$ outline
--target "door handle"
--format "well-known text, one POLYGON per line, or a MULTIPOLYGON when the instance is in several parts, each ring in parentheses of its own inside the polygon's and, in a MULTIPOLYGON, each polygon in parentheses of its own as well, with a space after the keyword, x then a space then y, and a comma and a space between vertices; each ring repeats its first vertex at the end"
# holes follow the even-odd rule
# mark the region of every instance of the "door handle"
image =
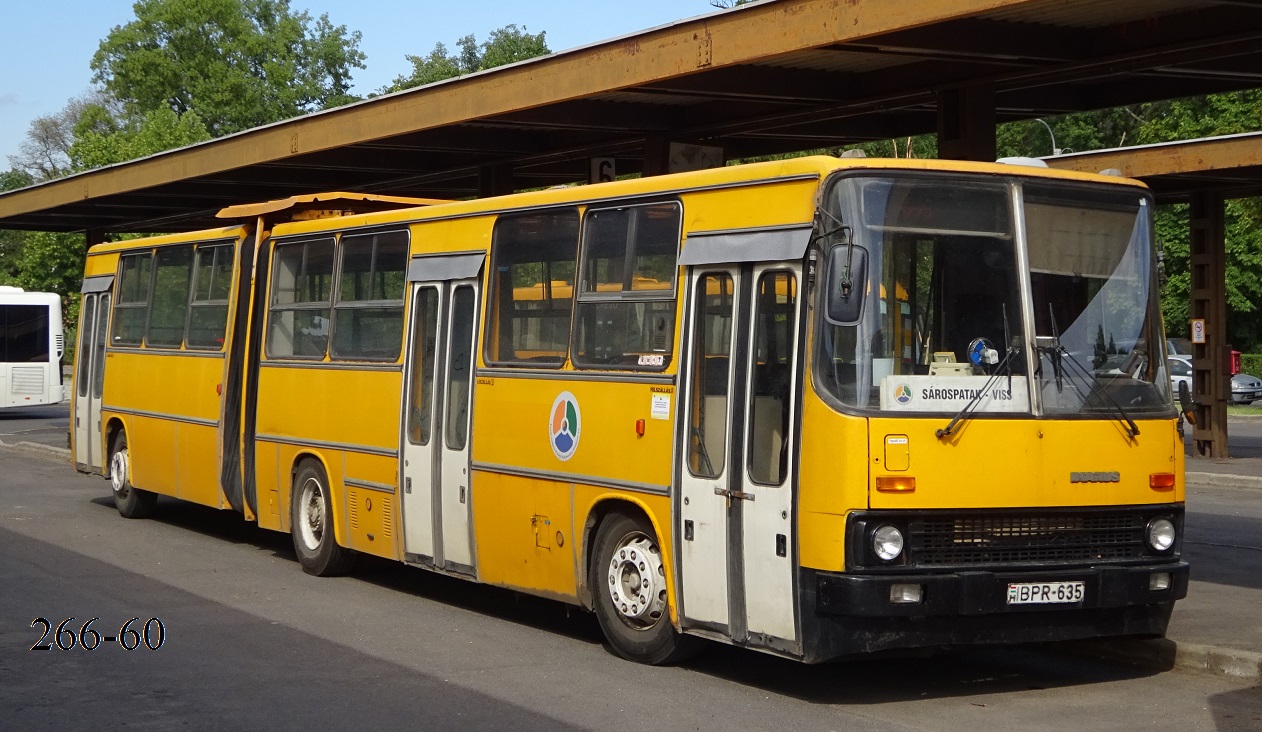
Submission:
POLYGON ((753 493, 731 490, 716 486, 714 490, 716 495, 724 496, 729 499, 733 499, 753 501, 755 500, 755 496, 753 493))

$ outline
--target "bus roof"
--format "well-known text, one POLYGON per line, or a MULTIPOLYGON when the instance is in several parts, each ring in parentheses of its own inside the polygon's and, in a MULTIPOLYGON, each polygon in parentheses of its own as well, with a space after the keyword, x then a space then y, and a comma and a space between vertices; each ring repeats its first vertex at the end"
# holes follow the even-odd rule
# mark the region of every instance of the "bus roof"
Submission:
POLYGON ((467 216, 554 205, 572 205, 612 199, 660 195, 813 176, 821 179, 834 172, 845 170, 911 170, 1041 178, 1132 186, 1146 189, 1142 182, 1117 176, 1066 171, 1028 165, 942 160, 808 156, 797 158, 724 167, 580 186, 567 186, 486 198, 430 204, 424 208, 408 208, 350 216, 333 221, 297 221, 277 225, 272 233, 277 236, 316 232, 327 229, 401 223, 437 218, 467 216))

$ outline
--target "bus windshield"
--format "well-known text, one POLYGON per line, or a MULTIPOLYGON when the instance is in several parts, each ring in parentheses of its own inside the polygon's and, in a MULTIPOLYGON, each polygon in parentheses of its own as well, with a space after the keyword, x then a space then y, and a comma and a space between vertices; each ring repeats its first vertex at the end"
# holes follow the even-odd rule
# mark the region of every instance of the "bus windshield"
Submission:
POLYGON ((1158 339, 1148 199, 1135 190, 993 178, 981 181, 945 175, 907 173, 845 177, 837 181, 826 200, 824 220, 829 222, 815 351, 815 385, 827 398, 848 407, 886 412, 955 413, 964 408, 977 412, 1029 414, 1037 408, 1049 415, 1084 414, 1115 417, 1119 406, 1129 414, 1169 413, 1171 401, 1158 339), (853 308, 830 307, 852 288, 853 308), (1028 261, 1029 281, 1022 283, 1023 258, 1028 261), (1024 315, 1034 312, 1032 334, 1024 315))

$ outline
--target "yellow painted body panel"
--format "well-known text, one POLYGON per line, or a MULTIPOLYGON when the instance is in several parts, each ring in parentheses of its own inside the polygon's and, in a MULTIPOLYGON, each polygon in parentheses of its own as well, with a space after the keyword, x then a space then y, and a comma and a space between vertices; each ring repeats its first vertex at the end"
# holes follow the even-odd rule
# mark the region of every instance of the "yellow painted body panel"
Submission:
POLYGON ((303 455, 316 456, 323 464, 329 480, 336 540, 343 546, 390 558, 402 558, 396 538, 398 531, 397 490, 395 495, 364 489, 346 490, 345 478, 397 486, 397 458, 329 447, 326 443, 394 452, 399 448, 399 417, 402 377, 399 371, 290 367, 273 363, 260 369, 256 433, 260 438, 258 455, 274 450, 275 457, 256 459, 255 474, 261 514, 260 526, 288 531, 292 470, 303 455), (277 510, 274 520, 265 514, 274 491, 277 510), (277 444, 268 438, 290 440, 307 445, 277 444), (349 523, 353 511, 356 526, 349 523))
POLYGON ((528 590, 537 594, 576 602, 578 590, 578 558, 574 551, 582 545, 575 540, 572 517, 574 486, 568 482, 508 475, 474 470, 472 485, 472 507, 478 579, 491 584, 528 590))
POLYGON ((1174 490, 1156 491, 1149 487, 1149 474, 1173 472, 1176 466, 1175 452, 1183 452, 1173 420, 1138 421, 1142 433, 1132 442, 1117 422, 1106 420, 971 419, 948 440, 939 440, 933 433, 949 420, 940 417, 908 419, 871 418, 871 444, 880 444, 886 434, 903 434, 909 437, 910 468, 906 471, 890 472, 873 457, 871 508, 963 508, 1086 506, 1129 505, 1180 502, 1185 498, 1181 475, 1174 490), (917 478, 914 492, 884 493, 875 491, 875 478, 884 475, 909 475, 917 478), (1070 472, 1119 472, 1120 482, 1070 483, 1070 472))
POLYGON ((796 223, 810 222, 813 218, 820 181, 816 179, 797 180, 776 184, 700 191, 685 193, 682 197, 684 205, 684 228, 686 232, 762 227, 796 223))
POLYGON ((475 464, 488 464, 599 478, 648 485, 664 490, 671 483, 675 399, 674 386, 653 384, 495 377, 479 379, 474 398, 473 457, 475 464), (569 461, 559 460, 552 450, 549 432, 550 411, 556 397, 566 390, 574 395, 579 406, 580 430, 578 446, 569 461), (652 396, 664 394, 671 398, 671 420, 651 419, 652 396), (637 437, 636 420, 645 420, 645 436, 637 437))
POLYGON ((142 489, 222 509, 227 505, 219 486, 219 443, 217 427, 180 421, 180 418, 219 423, 222 400, 215 389, 224 379, 224 359, 215 357, 146 352, 139 349, 107 350, 104 380, 102 424, 108 425, 111 419, 121 419, 126 426, 133 482, 142 489))
POLYGON ((90 277, 116 274, 119 256, 117 252, 95 253, 95 247, 93 253, 88 256, 85 262, 85 270, 84 274, 85 278, 90 277))
POLYGON ((838 413, 825 404, 809 386, 804 390, 800 454, 800 473, 798 505, 799 553, 801 566, 828 571, 841 571, 844 567, 845 522, 848 511, 867 507, 869 474, 867 418, 838 413))
POLYGON ((401 373, 393 371, 360 371, 349 369, 293 368, 271 365, 260 368, 257 422, 257 433, 311 442, 329 442, 397 451, 399 444, 399 425, 401 373))
MULTIPOLYGON (((227 227, 186 232, 97 244, 91 247, 88 252, 88 258, 106 254, 115 254, 138 251, 157 246, 188 243, 215 242, 226 240, 240 241, 252 230, 248 226, 232 226, 227 227)), ((101 274, 115 274, 113 268, 101 274)))

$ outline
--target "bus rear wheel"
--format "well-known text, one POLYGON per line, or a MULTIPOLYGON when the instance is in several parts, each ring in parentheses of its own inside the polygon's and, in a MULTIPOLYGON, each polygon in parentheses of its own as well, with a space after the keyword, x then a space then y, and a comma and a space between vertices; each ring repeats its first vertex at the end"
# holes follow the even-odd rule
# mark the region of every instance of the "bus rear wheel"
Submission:
POLYGON ((604 634, 615 652, 626 659, 652 665, 664 665, 679 662, 701 651, 703 640, 677 633, 670 620, 666 585, 665 562, 653 530, 644 519, 614 512, 602 522, 596 535, 594 560, 591 566, 590 579, 596 614, 604 634))
POLYGON ((320 464, 312 460, 304 460, 295 473, 290 505, 291 535, 298 559, 305 573, 317 576, 335 576, 347 574, 352 568, 355 560, 355 552, 337 545, 333 524, 327 476, 320 464))
POLYGON ((130 462, 126 434, 120 430, 113 440, 109 463, 109 477, 116 507, 120 514, 126 518, 146 518, 152 515, 155 509, 157 498, 156 494, 136 488, 130 482, 130 462))

